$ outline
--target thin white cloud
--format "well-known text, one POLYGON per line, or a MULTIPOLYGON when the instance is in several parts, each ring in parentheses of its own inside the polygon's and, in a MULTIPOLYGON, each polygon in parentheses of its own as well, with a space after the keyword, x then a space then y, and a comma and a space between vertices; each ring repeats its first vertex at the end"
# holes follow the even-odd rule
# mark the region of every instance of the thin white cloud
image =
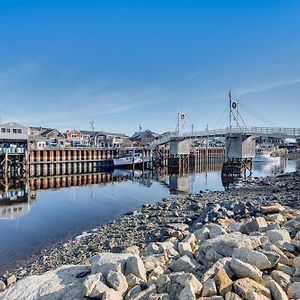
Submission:
POLYGON ((15 83, 26 78, 27 78, 31 77, 40 73, 41 71, 40 65, 37 62, 33 61, 25 61, 10 67, 4 70, 0 70, 0 84, 4 84, 15 83))
POLYGON ((238 89, 234 89, 234 94, 239 96, 249 94, 263 92, 268 91, 279 88, 289 86, 300 84, 300 78, 292 78, 294 79, 290 79, 275 81, 254 86, 237 88, 238 89))

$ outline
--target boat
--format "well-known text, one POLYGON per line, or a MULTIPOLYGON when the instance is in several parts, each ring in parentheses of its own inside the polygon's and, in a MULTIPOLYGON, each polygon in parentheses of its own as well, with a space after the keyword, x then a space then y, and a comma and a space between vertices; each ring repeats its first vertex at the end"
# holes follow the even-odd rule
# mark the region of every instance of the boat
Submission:
POLYGON ((118 168, 119 167, 127 167, 138 164, 142 164, 144 160, 144 163, 151 162, 152 162, 152 157, 143 157, 141 153, 134 153, 125 156, 119 157, 113 159, 114 167, 118 168))
POLYGON ((261 149, 256 151, 256 154, 253 160, 253 162, 273 162, 280 161, 280 157, 276 156, 273 155, 272 151, 261 149))

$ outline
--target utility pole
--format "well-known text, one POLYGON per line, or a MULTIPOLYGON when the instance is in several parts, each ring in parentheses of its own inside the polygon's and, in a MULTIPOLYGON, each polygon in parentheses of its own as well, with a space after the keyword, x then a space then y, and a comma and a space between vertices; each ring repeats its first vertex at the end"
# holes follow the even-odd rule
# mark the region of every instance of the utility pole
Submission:
POLYGON ((231 133, 232 125, 232 101, 231 94, 231 90, 229 90, 228 99, 229 97, 229 129, 231 133))

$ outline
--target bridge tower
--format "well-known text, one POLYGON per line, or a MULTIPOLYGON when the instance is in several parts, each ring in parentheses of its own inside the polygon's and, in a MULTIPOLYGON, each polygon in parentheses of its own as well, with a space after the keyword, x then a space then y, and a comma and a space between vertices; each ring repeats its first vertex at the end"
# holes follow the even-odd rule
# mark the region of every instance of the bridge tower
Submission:
POLYGON ((239 111, 239 105, 238 101, 232 100, 231 95, 231 91, 229 91, 229 112, 230 116, 229 121, 229 129, 225 136, 225 161, 223 165, 222 172, 222 177, 240 177, 244 171, 245 175, 248 170, 251 175, 252 164, 252 160, 255 156, 256 141, 256 137, 253 135, 243 133, 242 128, 240 132, 232 132, 232 121, 234 121, 237 128, 241 128, 241 121, 245 126, 245 123, 239 111))

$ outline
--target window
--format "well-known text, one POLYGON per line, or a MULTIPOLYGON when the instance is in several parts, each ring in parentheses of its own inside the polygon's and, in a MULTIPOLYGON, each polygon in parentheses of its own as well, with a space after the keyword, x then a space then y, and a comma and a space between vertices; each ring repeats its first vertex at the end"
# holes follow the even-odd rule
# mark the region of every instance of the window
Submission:
POLYGON ((5 128, 1 128, 1 132, 4 133, 2 132, 6 132, 5 128))
POLYGON ((17 129, 13 129, 13 133, 17 133, 17 129))
POLYGON ((8 127, 6 130, 7 133, 10 133, 11 131, 10 127, 9 129, 8 127))
POLYGON ((17 129, 17 133, 22 133, 22 129, 17 129))

